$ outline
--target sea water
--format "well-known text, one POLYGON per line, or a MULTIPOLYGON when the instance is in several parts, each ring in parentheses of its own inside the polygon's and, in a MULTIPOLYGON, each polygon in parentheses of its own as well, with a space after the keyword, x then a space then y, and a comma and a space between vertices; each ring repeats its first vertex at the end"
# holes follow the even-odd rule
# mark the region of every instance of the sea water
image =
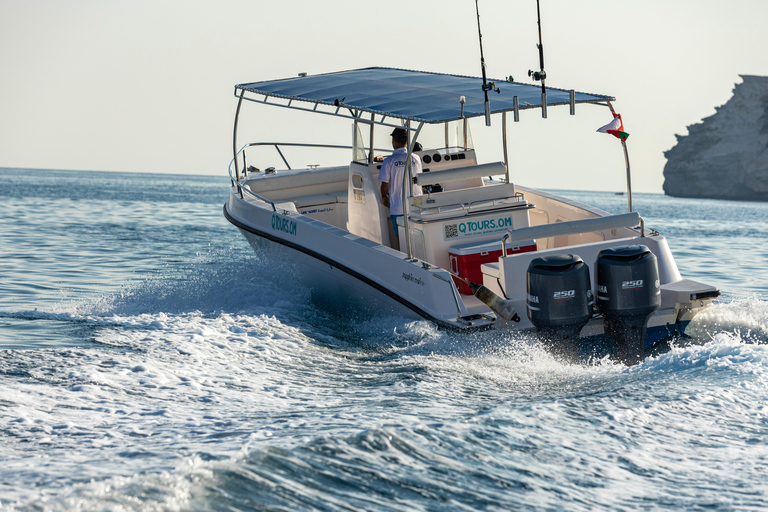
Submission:
MULTIPOLYGON (((466 336, 442 331, 427 322, 395 317, 359 318, 329 312, 312 303, 311 292, 294 279, 291 265, 254 252, 222 215, 229 180, 213 177, 1 169, 0 174, 0 510, 331 510, 677 510, 681 509, 760 510, 768 509, 768 224, 768 204, 670 198, 656 194, 634 194, 634 205, 649 226, 666 236, 684 277, 719 286, 724 295, 689 327, 692 338, 629 369, 606 360, 583 366, 561 365, 539 349, 532 337, 491 332, 466 336)), ((626 212, 627 196, 602 192, 560 192, 613 213, 626 212)))

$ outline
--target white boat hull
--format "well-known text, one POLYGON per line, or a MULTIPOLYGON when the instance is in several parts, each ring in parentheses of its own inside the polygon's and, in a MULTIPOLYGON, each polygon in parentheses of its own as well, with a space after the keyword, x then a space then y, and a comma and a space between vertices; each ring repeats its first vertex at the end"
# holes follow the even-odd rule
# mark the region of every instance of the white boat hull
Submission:
POLYGON ((448 272, 443 269, 415 260, 409 260, 403 253, 359 237, 329 225, 298 214, 286 215, 232 194, 223 212, 229 221, 239 228, 254 249, 269 248, 275 244, 288 249, 300 268, 302 281, 312 289, 313 295, 321 301, 346 307, 351 304, 373 304, 369 311, 427 319, 441 326, 456 329, 486 326, 494 322, 493 318, 479 318, 472 320, 461 320, 469 315, 448 272))
POLYGON ((296 276, 303 285, 310 289, 313 302, 336 313, 354 315, 360 317, 384 316, 391 315, 421 320, 421 316, 386 294, 330 264, 300 251, 281 244, 240 228, 242 234, 257 253, 266 253, 271 258, 276 258, 282 261, 290 261, 298 274, 296 276))
MULTIPOLYGON (((407 318, 426 319, 452 331, 490 328, 530 330, 536 329, 525 315, 525 268, 530 260, 543 254, 539 252, 503 259, 497 266, 503 272, 516 272, 521 275, 520 285, 502 290, 490 278, 485 284, 499 294, 504 294, 521 314, 521 321, 517 323, 497 319, 489 309, 483 314, 474 314, 463 304, 467 297, 459 294, 447 271, 415 259, 409 261, 403 253, 294 212, 276 212, 266 203, 239 197, 235 188, 223 210, 227 219, 237 227, 255 250, 280 260, 292 262, 302 283, 309 288, 316 303, 334 311, 370 317, 394 315, 407 318)), ((648 347, 665 338, 682 335, 686 325, 697 312, 707 306, 711 300, 685 303, 677 297, 686 295, 684 291, 669 297, 648 323, 648 347)), ((676 265, 662 236, 642 240, 660 257, 660 268, 663 279, 681 283, 676 265)), ((582 331, 582 338, 599 338, 604 336, 602 317, 592 318, 582 331)), ((607 244, 593 243, 569 250, 591 255, 607 244)), ((613 245, 625 245, 639 241, 631 239, 619 239, 613 245)))
POLYGON ((507 153, 506 114, 512 112, 517 122, 519 110, 564 105, 588 104, 609 108, 616 119, 611 97, 550 88, 543 95, 536 86, 507 81, 495 89, 493 113, 485 97, 486 122, 492 113, 502 114, 503 162, 480 163, 470 140, 468 119, 482 115, 479 78, 382 68, 369 68, 321 75, 239 84, 230 176, 232 188, 223 212, 257 251, 281 252, 279 257, 294 261, 302 279, 318 302, 345 311, 424 318, 444 328, 460 330, 493 328, 535 330, 527 311, 542 330, 564 327, 552 339, 556 345, 568 345, 568 358, 573 360, 573 340, 603 338, 606 321, 625 361, 630 336, 634 355, 663 338, 682 334, 686 322, 720 293, 715 288, 682 278, 664 238, 644 225, 644 221, 632 207, 628 152, 622 137, 627 176, 628 213, 614 215, 578 202, 513 184, 507 153), (237 131, 240 109, 245 101, 352 120, 353 134, 351 146, 292 142, 251 142, 237 150, 237 131), (352 149, 349 165, 291 167, 281 148, 352 149), (254 164, 266 161, 256 151, 273 145, 286 167, 280 172, 269 166, 262 172, 254 164), (529 296, 528 275, 546 266, 542 287, 529 296), (597 261, 603 278, 621 265, 627 272, 597 284, 597 261), (390 204, 404 207, 394 226, 390 224, 390 204), (565 275, 575 268, 581 277, 578 284, 565 284, 565 275), (376 141, 384 128, 394 151, 376 141), (616 309, 605 305, 607 298, 625 301, 616 309), (550 303, 536 307, 541 296, 550 303))

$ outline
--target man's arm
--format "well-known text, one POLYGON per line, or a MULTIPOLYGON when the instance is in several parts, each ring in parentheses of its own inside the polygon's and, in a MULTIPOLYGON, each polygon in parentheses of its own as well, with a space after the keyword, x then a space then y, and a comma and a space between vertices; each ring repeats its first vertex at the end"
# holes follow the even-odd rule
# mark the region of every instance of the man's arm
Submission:
POLYGON ((382 182, 381 185, 381 190, 382 202, 385 207, 389 208, 390 206, 388 184, 387 182, 382 182))

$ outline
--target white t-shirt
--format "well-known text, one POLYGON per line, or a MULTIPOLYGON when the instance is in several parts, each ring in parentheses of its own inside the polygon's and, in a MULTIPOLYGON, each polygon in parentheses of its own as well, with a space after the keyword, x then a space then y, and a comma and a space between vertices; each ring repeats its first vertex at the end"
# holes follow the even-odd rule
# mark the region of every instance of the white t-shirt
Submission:
MULTIPOLYGON (((390 211, 391 215, 403 215, 402 197, 403 175, 405 171, 407 152, 406 148, 397 148, 391 155, 384 159, 378 177, 378 181, 389 183, 390 211)), ((414 176, 422 171, 421 159, 416 155, 411 155, 412 175, 414 176)), ((423 195, 421 186, 413 184, 413 195, 423 195)), ((407 190, 408 197, 411 197, 407 190)))

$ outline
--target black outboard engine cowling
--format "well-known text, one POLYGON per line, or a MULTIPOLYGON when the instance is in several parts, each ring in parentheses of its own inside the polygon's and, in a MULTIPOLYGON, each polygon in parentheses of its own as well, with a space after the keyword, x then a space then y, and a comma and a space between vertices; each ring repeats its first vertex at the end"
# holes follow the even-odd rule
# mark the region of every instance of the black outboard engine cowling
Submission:
POLYGON ((542 340, 550 351, 568 362, 575 363, 577 360, 580 331, 592 316, 593 300, 588 267, 579 256, 570 254, 541 257, 531 260, 527 272, 527 313, 529 318, 541 333, 542 340))
POLYGON ((597 302, 598 310, 603 314, 605 330, 612 336, 617 346, 619 359, 627 365, 637 364, 643 361, 645 356, 645 341, 648 320, 661 305, 661 299, 657 260, 654 254, 643 244, 601 250, 596 260, 597 302))

